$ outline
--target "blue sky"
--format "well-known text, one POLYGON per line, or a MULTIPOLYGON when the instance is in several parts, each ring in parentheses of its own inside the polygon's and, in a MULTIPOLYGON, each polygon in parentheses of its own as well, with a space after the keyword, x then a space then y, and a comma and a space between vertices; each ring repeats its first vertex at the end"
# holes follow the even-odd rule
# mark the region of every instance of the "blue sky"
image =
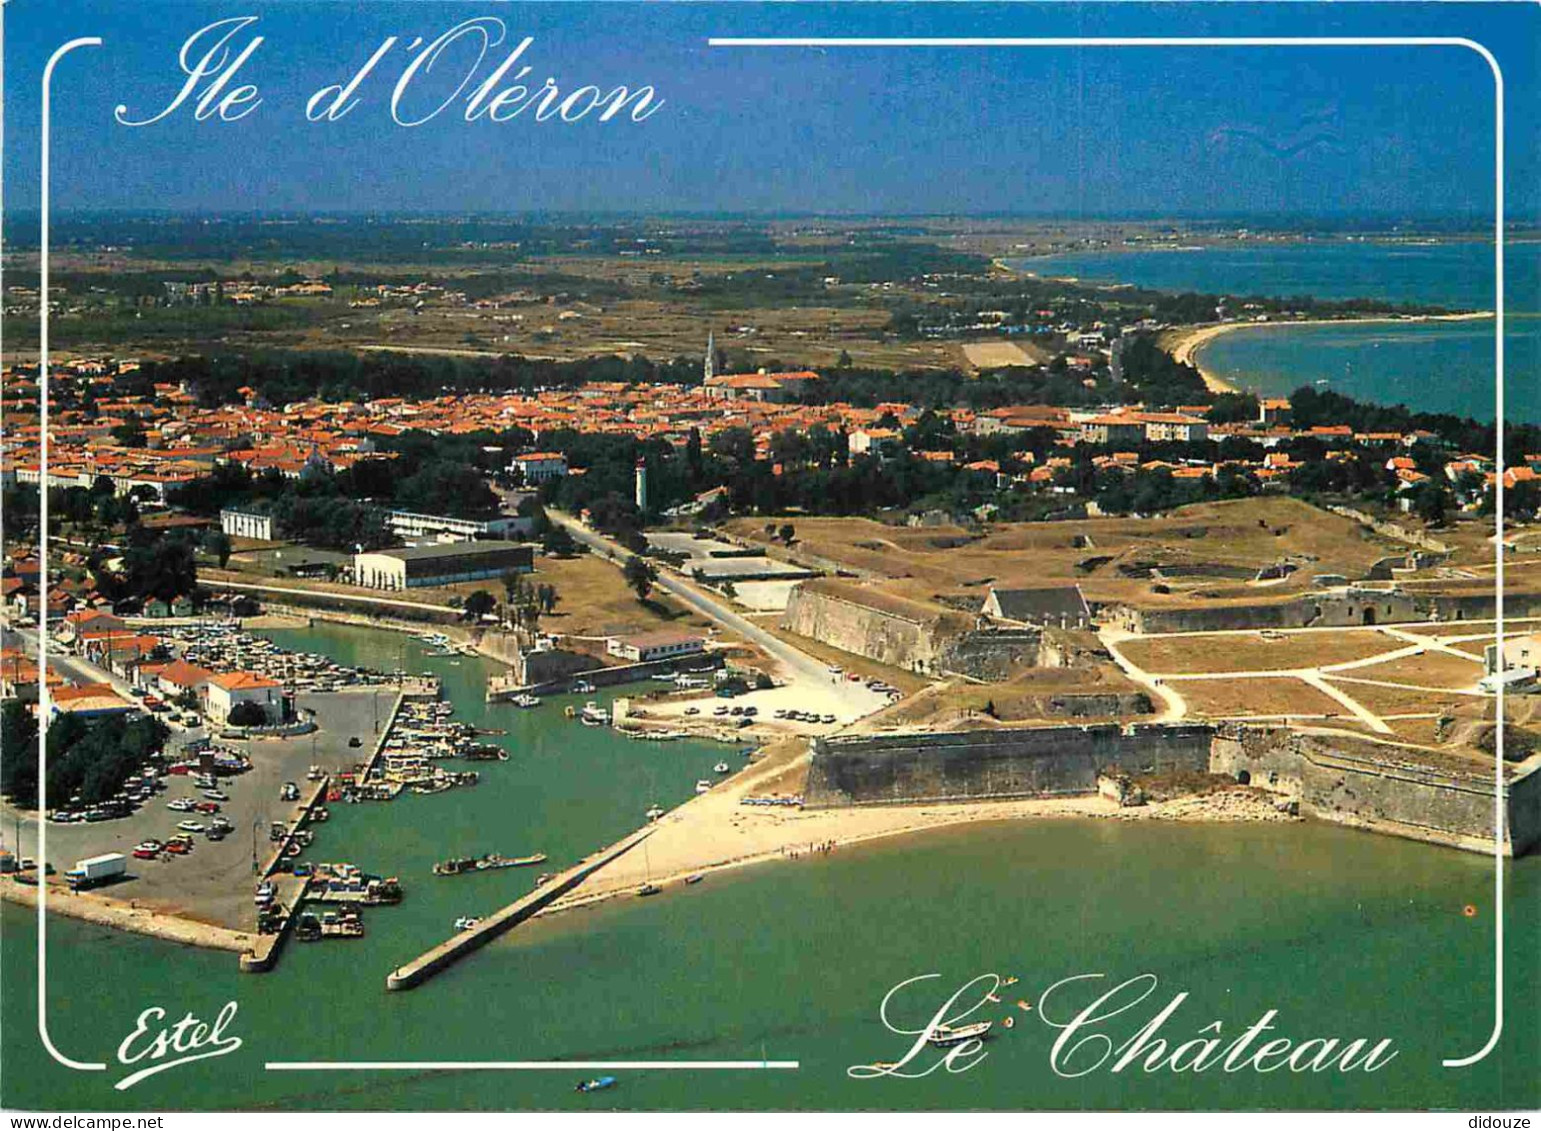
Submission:
MULTIPOLYGON (((1492 207, 1492 84, 1485 62, 1462 48, 1182 49, 712 49, 709 35, 937 36, 1362 35, 1468 36, 1490 45, 1505 69, 1509 92, 1510 213, 1536 215, 1541 177, 1541 133, 1536 127, 1541 10, 1536 4, 990 5, 319 3, 15 0, 5 6, 6 206, 35 207, 40 73, 52 47, 81 34, 106 40, 64 62, 55 81, 55 208, 206 210, 557 210, 922 213, 1196 214, 1377 212, 1403 215, 1487 215, 1492 207), (475 72, 485 77, 514 42, 532 35, 530 81, 553 77, 561 88, 651 84, 666 103, 645 122, 465 122, 457 106, 411 130, 391 122, 388 92, 411 56, 405 47, 479 15, 502 18, 510 36, 475 72), (206 23, 247 14, 265 40, 235 81, 256 83, 264 104, 240 122, 194 121, 187 108, 152 127, 128 128, 113 120, 118 103, 145 118, 169 101, 184 79, 175 59, 184 39, 206 23), (304 101, 318 87, 343 81, 391 34, 402 40, 361 90, 362 104, 341 123, 307 122, 304 101)), ((464 40, 413 88, 420 99, 453 90, 473 60, 464 40)))

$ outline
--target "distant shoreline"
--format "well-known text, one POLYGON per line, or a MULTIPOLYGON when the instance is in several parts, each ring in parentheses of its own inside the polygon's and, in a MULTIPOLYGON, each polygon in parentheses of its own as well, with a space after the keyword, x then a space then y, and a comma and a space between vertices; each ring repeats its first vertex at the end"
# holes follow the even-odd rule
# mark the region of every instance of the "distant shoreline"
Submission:
POLYGON ((1216 394, 1241 393, 1241 389, 1212 369, 1206 368, 1200 355, 1203 348, 1220 337, 1240 329, 1285 329, 1304 326, 1327 326, 1440 322, 1460 322, 1490 319, 1494 316, 1492 310, 1462 313, 1432 315, 1379 316, 1331 319, 1313 319, 1270 322, 1240 321, 1208 324, 1167 331, 1162 337, 1162 342, 1177 362, 1193 366, 1199 373, 1209 391, 1216 394))

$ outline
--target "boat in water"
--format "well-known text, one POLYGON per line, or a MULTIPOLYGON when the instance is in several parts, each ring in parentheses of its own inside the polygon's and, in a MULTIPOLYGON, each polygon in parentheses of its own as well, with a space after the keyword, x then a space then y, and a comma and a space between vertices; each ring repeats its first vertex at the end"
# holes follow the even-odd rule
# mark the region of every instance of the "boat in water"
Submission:
POLYGON ((524 709, 534 708, 540 706, 542 701, 539 697, 528 693, 521 693, 510 700, 517 706, 524 709))
POLYGON ((987 1036, 993 1024, 990 1020, 957 1027, 939 1025, 926 1037, 929 1043, 938 1047, 947 1047, 957 1045, 970 1040, 982 1039, 987 1036))
POLYGON ((711 781, 706 779, 700 779, 695 786, 695 791, 698 795, 706 793, 710 791, 712 787, 711 781))
POLYGON ((590 694, 596 692, 596 686, 591 682, 585 679, 581 679, 574 682, 571 687, 572 693, 579 694, 590 694))
POLYGON ((616 1085, 617 1081, 614 1076, 605 1076, 579 1082, 575 1087, 575 1092, 584 1093, 608 1089, 616 1085))
POLYGON ((480 924, 480 918, 468 916, 463 916, 456 919, 454 924, 456 931, 464 931, 471 930, 480 924))
POLYGON ((714 766, 714 771, 718 774, 727 774, 731 772, 731 769, 728 763, 724 761, 721 761, 714 766))
POLYGON ((610 714, 606 709, 599 706, 597 702, 592 700, 587 702, 578 714, 579 721, 585 725, 592 726, 604 726, 610 723, 610 714))
POLYGON ((637 891, 638 897, 643 897, 655 895, 661 892, 662 888, 658 885, 651 882, 646 882, 637 891))
POLYGON ((453 858, 433 865, 433 874, 443 876, 461 875, 471 872, 530 866, 545 862, 549 857, 543 853, 536 853, 526 856, 511 858, 495 853, 491 853, 475 858, 453 858))
POLYGON ((664 815, 665 811, 662 807, 655 805, 647 810, 645 816, 648 821, 656 821, 664 815))

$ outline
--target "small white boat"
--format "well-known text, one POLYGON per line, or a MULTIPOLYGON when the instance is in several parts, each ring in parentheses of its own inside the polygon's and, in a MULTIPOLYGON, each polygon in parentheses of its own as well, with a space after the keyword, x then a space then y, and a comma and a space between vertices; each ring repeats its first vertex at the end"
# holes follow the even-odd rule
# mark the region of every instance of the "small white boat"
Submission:
POLYGON ((465 916, 455 919, 455 928, 459 931, 466 931, 474 928, 479 925, 480 919, 476 917, 465 916))
POLYGON ((588 701, 578 714, 579 719, 584 725, 595 726, 609 725, 610 715, 607 710, 599 706, 596 701, 588 701))
POLYGON ((928 1042, 935 1046, 944 1047, 960 1044, 968 1040, 983 1039, 992 1027, 993 1021, 983 1021, 955 1028, 945 1025, 938 1025, 927 1038, 928 1042))
POLYGON ((588 694, 596 691, 596 686, 591 682, 587 680, 578 680, 572 684, 571 692, 579 694, 588 694))
POLYGON ((719 774, 726 774, 730 772, 730 765, 724 761, 721 761, 714 766, 714 771, 719 774))
POLYGON ((662 807, 655 805, 647 810, 645 815, 648 821, 656 821, 664 815, 665 811, 662 807))
POLYGON ((712 787, 711 781, 706 779, 700 779, 695 786, 695 792, 698 794, 709 792, 712 787))
POLYGON ((537 707, 542 703, 541 699, 533 694, 524 693, 514 697, 512 701, 516 706, 526 709, 537 707))

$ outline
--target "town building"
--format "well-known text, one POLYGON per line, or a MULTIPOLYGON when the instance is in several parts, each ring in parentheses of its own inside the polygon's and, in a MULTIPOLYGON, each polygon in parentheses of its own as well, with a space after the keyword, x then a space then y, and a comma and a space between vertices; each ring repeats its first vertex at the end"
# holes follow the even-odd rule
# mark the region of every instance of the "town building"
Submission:
POLYGON ((475 520, 397 510, 393 510, 386 513, 385 524, 392 532, 403 539, 436 538, 442 541, 467 541, 506 538, 510 535, 529 533, 533 526, 532 519, 520 516, 501 516, 484 520, 475 520))
POLYGON ((516 472, 522 476, 523 483, 527 485, 536 485, 553 479, 565 477, 569 471, 566 456, 558 452, 535 452, 516 456, 511 460, 508 469, 512 474, 516 472))
POLYGON ((274 528, 272 516, 264 511, 250 508, 228 508, 220 510, 220 528, 229 537, 239 537, 265 541, 274 541, 274 528))
POLYGON ((1037 588, 990 588, 981 611, 982 615, 1036 626, 1085 629, 1091 622, 1091 610, 1078 584, 1037 588))
POLYGON ((510 570, 521 572, 533 572, 533 548, 530 544, 490 540, 364 552, 354 556, 354 583, 367 588, 394 590, 495 578, 510 570))
POLYGON ((612 637, 607 642, 607 654, 632 662, 642 662, 703 653, 705 646, 703 637, 691 634, 667 631, 659 631, 626 636, 612 637))
POLYGON ((204 685, 204 711, 212 720, 223 725, 238 704, 247 703, 255 704, 263 710, 266 721, 270 723, 280 721, 283 713, 282 685, 273 679, 253 672, 237 671, 209 675, 204 685))

